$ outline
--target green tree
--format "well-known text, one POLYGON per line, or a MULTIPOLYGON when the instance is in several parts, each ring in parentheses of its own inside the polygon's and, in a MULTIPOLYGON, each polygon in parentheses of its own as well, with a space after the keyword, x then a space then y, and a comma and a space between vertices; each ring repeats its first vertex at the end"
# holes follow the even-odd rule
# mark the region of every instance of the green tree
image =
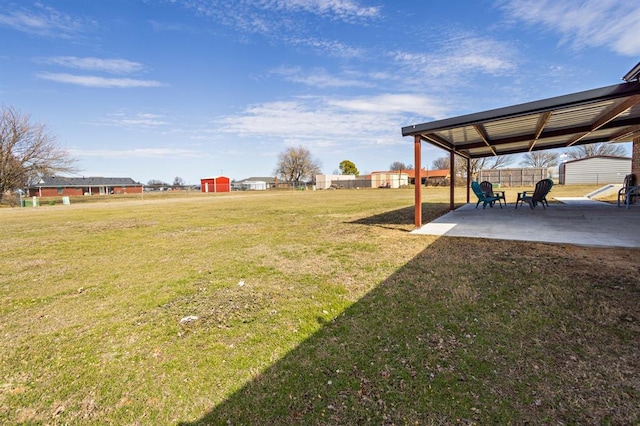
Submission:
POLYGON ((0 202, 6 193, 34 184, 43 175, 51 175, 59 173, 70 173, 75 172, 75 160, 71 158, 66 150, 58 146, 55 138, 44 125, 32 122, 30 116, 22 113, 11 107, 2 107, 0 113, 0 202))
POLYGON ((342 175, 350 175, 359 176, 359 172, 355 164, 352 162, 348 160, 344 160, 339 164, 339 168, 340 170, 342 175))

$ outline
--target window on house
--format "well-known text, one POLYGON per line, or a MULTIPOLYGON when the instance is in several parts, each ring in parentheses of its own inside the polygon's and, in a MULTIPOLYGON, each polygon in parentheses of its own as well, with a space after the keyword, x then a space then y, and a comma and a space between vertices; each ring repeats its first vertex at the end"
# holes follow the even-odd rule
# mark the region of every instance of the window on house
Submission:
POLYGON ((61 195, 62 193, 63 195, 63 189, 62 187, 58 187, 57 190, 57 194, 61 195))

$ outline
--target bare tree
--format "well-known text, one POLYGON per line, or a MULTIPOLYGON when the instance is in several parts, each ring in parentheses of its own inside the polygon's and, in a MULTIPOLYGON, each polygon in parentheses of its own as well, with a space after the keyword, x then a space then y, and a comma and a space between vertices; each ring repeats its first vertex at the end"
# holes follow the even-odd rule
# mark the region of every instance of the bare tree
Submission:
POLYGON ((183 178, 179 177, 175 177, 173 183, 172 187, 180 187, 185 186, 185 181, 183 178))
POLYGON ((390 166, 390 171, 400 171, 413 170, 413 166, 410 164, 408 165, 404 163, 399 161, 394 161, 390 166))
POLYGON ((449 169, 450 164, 450 160, 449 157, 440 157, 438 158, 432 162, 432 169, 435 170, 440 170, 449 169))
MULTIPOLYGON (((509 165, 514 161, 514 157, 511 155, 501 155, 499 156, 487 157, 471 159, 470 164, 470 171, 471 175, 477 174, 480 170, 501 168, 509 165)), ((467 176, 467 163, 465 159, 459 156, 456 156, 454 165, 455 175, 462 178, 467 176)), ((450 165, 450 161, 449 157, 441 157, 433 161, 433 168, 438 170, 445 169, 449 169, 450 165)))
POLYGON ((546 151, 532 151, 524 154, 523 159, 520 164, 523 166, 528 167, 541 168, 557 166, 559 161, 559 154, 554 152, 546 151))
POLYGON ((623 145, 612 143, 602 142, 599 143, 575 146, 566 151, 565 153, 570 160, 580 159, 590 157, 601 155, 614 156, 625 156, 626 153, 623 145))
POLYGON ((71 173, 76 171, 75 160, 71 158, 66 150, 58 146, 54 137, 43 124, 32 122, 30 115, 23 114, 12 107, 2 106, 0 116, 0 202, 7 192, 23 188, 36 182, 39 177, 46 174, 71 173))
POLYGON ((511 165, 514 161, 515 157, 512 155, 496 155, 498 156, 485 157, 471 160, 472 173, 475 173, 481 170, 488 169, 496 169, 505 167, 511 165))
POLYGON ((286 182, 295 183, 306 181, 313 181, 316 174, 320 174, 321 170, 321 163, 312 157, 311 152, 302 145, 297 147, 289 147, 283 152, 279 154, 277 167, 275 173, 286 182))

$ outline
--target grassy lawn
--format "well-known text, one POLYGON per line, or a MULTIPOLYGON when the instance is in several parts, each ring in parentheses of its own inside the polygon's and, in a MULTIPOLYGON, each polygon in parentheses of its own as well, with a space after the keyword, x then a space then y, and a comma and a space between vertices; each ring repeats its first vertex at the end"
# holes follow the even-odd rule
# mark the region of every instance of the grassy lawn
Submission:
MULTIPOLYGON (((111 199, 109 203, 73 200, 70 206, 0 209, 0 424, 346 424, 639 424, 640 416, 640 249, 612 249, 413 235, 413 190, 340 190, 218 194, 168 194, 111 199)), ((447 212, 449 188, 428 188, 424 193, 424 222, 447 212)), ((551 195, 582 196, 594 187, 557 187, 551 195)), ((508 190, 507 199, 513 203, 517 189, 508 190)))

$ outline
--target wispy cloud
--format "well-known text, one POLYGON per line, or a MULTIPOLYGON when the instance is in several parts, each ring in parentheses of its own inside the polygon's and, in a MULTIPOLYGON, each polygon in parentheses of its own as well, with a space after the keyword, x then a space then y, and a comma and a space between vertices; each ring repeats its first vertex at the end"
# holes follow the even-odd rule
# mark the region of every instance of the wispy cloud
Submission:
POLYGON ((86 87, 107 88, 145 88, 166 86, 166 84, 157 81, 127 78, 107 78, 100 76, 78 75, 63 73, 56 73, 42 72, 35 75, 40 79, 69 84, 77 85, 86 87))
POLYGON ((349 45, 343 42, 333 40, 324 40, 312 37, 308 38, 291 37, 285 41, 294 46, 301 46, 310 48, 313 50, 329 56, 340 58, 360 58, 366 55, 366 51, 363 49, 355 46, 349 45))
POLYGON ((137 62, 130 61, 123 59, 106 59, 93 57, 59 56, 46 58, 41 60, 42 63, 57 65, 65 67, 91 71, 98 71, 107 72, 113 74, 128 74, 144 70, 144 66, 137 62))
POLYGON ((438 84, 460 81, 460 76, 475 74, 504 75, 516 70, 517 54, 515 50, 509 43, 496 40, 491 38, 464 33, 466 34, 453 34, 446 42, 433 52, 395 51, 390 53, 391 57, 400 64, 400 69, 408 69, 413 71, 416 76, 422 76, 426 82, 433 78, 438 78, 438 84))
POLYGON ((246 0, 236 2, 231 9, 227 2, 222 0, 171 0, 172 3, 180 4, 197 12, 202 15, 215 16, 225 15, 236 20, 241 16, 250 17, 263 16, 273 13, 277 13, 281 16, 285 14, 298 14, 305 13, 321 17, 325 19, 338 20, 349 22, 374 19, 380 16, 381 6, 364 6, 361 1, 349 0, 246 0))
POLYGON ((87 29, 96 25, 94 21, 88 19, 75 17, 61 12, 51 7, 46 6, 40 3, 36 3, 34 9, 21 8, 8 12, 0 12, 0 26, 11 28, 18 31, 41 36, 56 38, 69 38, 77 35, 87 29))
POLYGON ((353 87, 366 88, 372 87, 372 84, 366 80, 366 76, 359 73, 344 74, 336 75, 327 72, 327 70, 318 68, 309 70, 298 67, 281 67, 271 71, 270 74, 278 76, 287 81, 301 84, 317 88, 328 88, 332 87, 337 88, 353 87))
POLYGON ((640 8, 636 2, 625 0, 585 0, 580 2, 564 0, 540 0, 533 2, 526 0, 508 0, 497 3, 512 18, 523 21, 531 25, 542 26, 563 36, 563 43, 569 43, 576 49, 595 46, 605 47, 619 54, 629 56, 637 56, 640 52, 640 8))
POLYGON ((291 44, 306 44, 322 50, 340 54, 349 53, 349 48, 329 41, 319 41, 309 36, 317 26, 318 22, 327 24, 342 23, 353 25, 364 25, 381 18, 382 9, 378 6, 368 6, 357 0, 237 0, 231 8, 226 0, 167 0, 172 3, 182 6, 201 16, 206 17, 218 26, 223 25, 241 34, 250 35, 257 34, 291 44))
POLYGON ((337 19, 347 21, 351 21, 357 19, 369 19, 377 17, 380 13, 381 8, 378 6, 363 6, 359 1, 345 0, 264 0, 251 2, 263 9, 275 9, 280 11, 301 12, 306 12, 332 19, 337 19))
POLYGON ((155 128, 164 127, 172 124, 170 120, 168 120, 166 116, 152 113, 141 113, 131 114, 127 112, 118 112, 116 113, 110 114, 105 118, 99 121, 94 122, 89 124, 100 126, 108 126, 126 128, 155 128))
POLYGON ((107 149, 91 150, 82 149, 74 150, 70 150, 70 154, 77 157, 95 157, 118 158, 124 158, 128 159, 135 158, 195 158, 202 157, 202 152, 182 149, 157 147, 159 148, 143 148, 120 150, 111 150, 107 149))
POLYGON ((407 113, 425 115, 434 118, 442 118, 446 112, 446 109, 441 101, 427 96, 414 94, 383 94, 371 96, 347 99, 330 99, 326 102, 330 105, 336 106, 346 111, 366 112, 370 113, 388 115, 394 115, 407 113))
POLYGON ((279 140, 296 140, 315 141, 326 146, 338 144, 393 144, 402 143, 399 133, 401 126, 406 124, 408 116, 439 118, 446 112, 439 102, 426 96, 414 94, 384 94, 370 97, 348 98, 301 97, 292 100, 254 105, 246 109, 242 114, 223 117, 217 122, 222 132, 244 136, 257 136, 279 140))

